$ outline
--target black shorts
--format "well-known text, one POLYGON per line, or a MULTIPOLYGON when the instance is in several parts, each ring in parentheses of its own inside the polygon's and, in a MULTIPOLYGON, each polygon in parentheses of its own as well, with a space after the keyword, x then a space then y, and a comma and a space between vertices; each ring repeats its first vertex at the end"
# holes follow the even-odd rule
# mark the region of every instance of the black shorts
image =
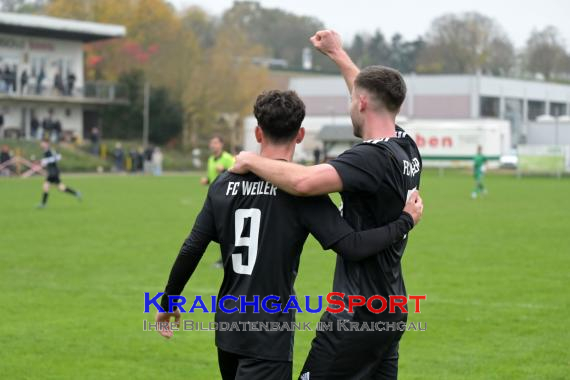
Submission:
MULTIPOLYGON (((329 313, 325 313, 321 318, 321 322, 333 322, 333 331, 317 331, 316 336, 312 342, 311 348, 300 375, 299 380, 340 379, 344 380, 355 379, 397 379, 398 367, 398 351, 399 343, 404 331, 353 331, 346 331, 337 328, 337 319, 329 313)), ((348 321, 348 323, 357 321, 348 321)))
POLYGON ((54 174, 52 175, 48 175, 46 179, 47 182, 52 184, 56 184, 56 185, 61 183, 61 181, 59 175, 60 174, 54 174))
POLYGON ((292 362, 288 361, 275 361, 250 357, 232 353, 222 350, 218 348, 218 359, 220 371, 223 380, 291 380, 292 376, 292 362))

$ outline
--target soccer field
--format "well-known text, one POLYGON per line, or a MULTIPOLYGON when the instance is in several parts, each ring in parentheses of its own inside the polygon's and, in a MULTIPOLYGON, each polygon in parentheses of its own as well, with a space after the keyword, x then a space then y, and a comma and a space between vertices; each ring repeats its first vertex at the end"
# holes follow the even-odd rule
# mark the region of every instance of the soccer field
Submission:
MULTIPOLYGON (((47 209, 37 211, 34 207, 40 200, 41 178, 0 180, 0 299, 4 309, 0 332, 0 379, 165 379, 219 379, 213 332, 178 332, 169 342, 154 332, 143 332, 143 320, 153 320, 155 313, 143 314, 144 293, 162 291, 174 259, 203 202, 207 189, 199 185, 197 174, 160 177, 62 176, 65 182, 84 193, 83 203, 52 189, 47 209)), ((570 192, 569 179, 519 178, 490 175, 486 182, 491 193, 483 199, 471 200, 472 180, 468 174, 448 172, 442 177, 427 171, 421 187, 426 209, 421 224, 412 232, 403 263, 408 294, 427 294, 420 314, 410 314, 410 320, 427 323, 427 331, 406 332, 400 347, 400 379, 566 379, 569 371, 569 324, 570 203, 564 196, 570 192)), ((296 286, 298 296, 327 294, 331 289, 335 253, 323 252, 311 237, 305 247, 296 286)), ((212 266, 219 256, 218 246, 212 243, 185 291, 184 296, 217 294, 223 271, 212 266)), ((296 332, 294 374, 298 375, 315 332, 296 332)), ((213 314, 183 315, 186 320, 213 321, 213 314)), ((316 321, 320 315, 300 313, 297 321, 316 321)))

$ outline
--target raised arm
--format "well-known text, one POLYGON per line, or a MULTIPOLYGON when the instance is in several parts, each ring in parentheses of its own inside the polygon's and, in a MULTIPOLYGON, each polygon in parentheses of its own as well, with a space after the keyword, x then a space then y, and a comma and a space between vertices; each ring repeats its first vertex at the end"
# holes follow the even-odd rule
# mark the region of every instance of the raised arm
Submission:
POLYGON ((330 30, 323 30, 318 32, 309 39, 316 49, 330 58, 339 68, 344 78, 350 93, 352 94, 353 86, 355 80, 359 72, 359 68, 356 66, 342 46, 342 41, 340 36, 336 31, 330 30))
POLYGON ((313 166, 305 166, 288 162, 266 158, 251 152, 244 151, 237 156, 235 165, 230 171, 240 174, 246 173, 250 171, 270 182, 279 188, 290 194, 301 196, 309 196, 326 194, 341 191, 343 185, 340 177, 335 169, 330 164, 321 164, 313 166))

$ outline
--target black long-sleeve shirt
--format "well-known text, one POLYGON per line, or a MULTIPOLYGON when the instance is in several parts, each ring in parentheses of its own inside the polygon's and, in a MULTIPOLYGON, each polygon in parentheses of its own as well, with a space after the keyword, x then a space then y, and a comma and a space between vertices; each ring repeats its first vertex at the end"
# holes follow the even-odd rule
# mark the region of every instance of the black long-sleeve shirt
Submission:
MULTIPOLYGON (((224 277, 217 299, 230 295, 239 299, 232 306, 240 307, 239 297, 244 295, 248 301, 255 297, 262 299, 270 295, 277 297, 284 303, 294 292, 293 285, 298 270, 300 255, 307 237, 310 232, 326 250, 331 248, 348 260, 358 260, 377 254, 389 246, 402 240, 413 226, 411 215, 404 213, 391 223, 371 231, 356 232, 341 216, 338 210, 327 196, 305 198, 289 195, 251 173, 244 176, 226 172, 210 185, 207 198, 190 234, 182 246, 172 269, 161 304, 168 311, 168 295, 180 295, 211 240, 220 243, 224 268, 224 277)), ((216 345, 226 351, 267 360, 292 360, 292 331, 249 331, 246 335, 236 331, 216 331, 216 345)), ((220 310, 216 312, 216 322, 293 322, 294 312, 269 313, 263 310, 255 314, 247 309, 245 313, 225 313, 220 310)))

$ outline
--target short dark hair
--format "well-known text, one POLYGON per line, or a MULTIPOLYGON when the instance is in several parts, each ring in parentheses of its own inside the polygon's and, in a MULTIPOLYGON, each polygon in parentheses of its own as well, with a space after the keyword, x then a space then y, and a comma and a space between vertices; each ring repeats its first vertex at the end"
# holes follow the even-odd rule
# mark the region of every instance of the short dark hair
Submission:
POLYGON ((211 138, 210 140, 217 139, 219 140, 221 144, 224 144, 224 137, 223 139, 222 135, 218 134, 214 134, 211 138))
POLYGON ((287 142, 294 138, 300 128, 305 116, 305 106, 303 102, 295 92, 289 90, 285 91, 275 90, 264 92, 257 97, 254 107, 254 114, 260 127, 268 138, 273 142, 278 143, 287 142))
POLYGON ((406 94, 406 85, 402 76, 397 70, 382 66, 368 66, 360 71, 355 80, 355 86, 363 89, 371 93, 389 112, 397 112, 404 101, 406 94))

